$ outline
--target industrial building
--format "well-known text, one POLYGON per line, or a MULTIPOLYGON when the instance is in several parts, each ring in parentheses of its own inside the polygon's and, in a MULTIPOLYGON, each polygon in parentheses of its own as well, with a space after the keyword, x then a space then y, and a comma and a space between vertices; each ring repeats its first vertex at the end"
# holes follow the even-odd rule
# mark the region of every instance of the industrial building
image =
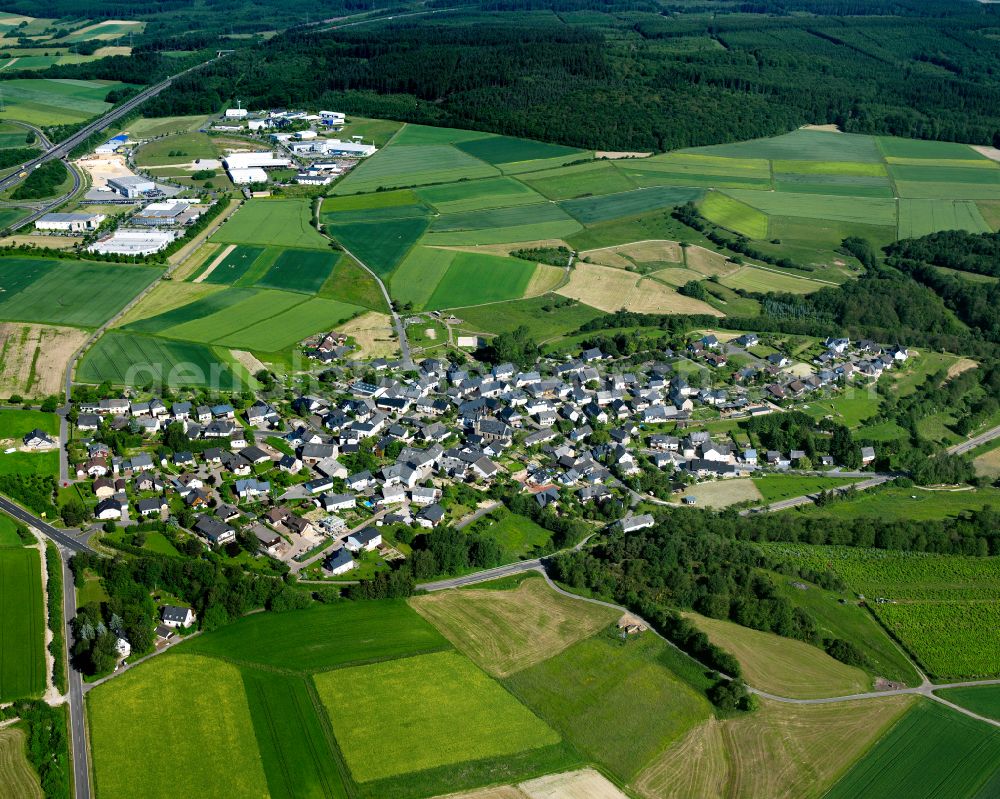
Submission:
POLYGON ((290 158, 280 157, 272 152, 256 152, 254 153, 233 153, 223 157, 223 164, 227 170, 251 168, 281 168, 291 166, 290 158))
POLYGON ((90 252, 105 254, 117 254, 143 256, 161 251, 177 238, 178 232, 171 230, 121 228, 106 238, 93 244, 87 248, 90 252))
POLYGON ((146 178, 137 176, 127 176, 123 177, 108 177, 107 184, 109 188, 129 199, 138 198, 156 191, 156 184, 152 181, 146 178))
POLYGON ((91 213, 47 213, 35 221, 35 228, 39 230, 72 233, 96 230, 106 218, 105 214, 91 213))
POLYGON ((95 154, 111 154, 117 152, 118 149, 129 142, 127 133, 123 133, 112 138, 100 145, 95 148, 95 154))
POLYGON ((136 213, 130 220, 132 224, 152 227, 167 226, 182 226, 190 224, 196 220, 206 209, 195 202, 184 200, 171 200, 161 202, 151 203, 136 213))
POLYGON ((231 180, 235 185, 245 185, 255 183, 264 183, 268 181, 267 174, 264 169, 257 167, 251 167, 247 168, 234 168, 227 170, 231 180))

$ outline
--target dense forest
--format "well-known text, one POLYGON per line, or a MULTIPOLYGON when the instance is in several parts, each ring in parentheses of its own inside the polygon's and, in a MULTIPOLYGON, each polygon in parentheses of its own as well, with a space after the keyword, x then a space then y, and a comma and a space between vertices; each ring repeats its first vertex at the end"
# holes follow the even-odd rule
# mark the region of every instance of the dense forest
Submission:
POLYGON ((560 3, 498 3, 322 33, 310 28, 293 29, 262 44, 243 49, 195 77, 182 80, 149 105, 159 115, 213 111, 237 94, 253 107, 322 106, 368 115, 496 131, 586 147, 658 150, 771 135, 807 123, 836 123, 846 130, 989 144, 1000 137, 1000 110, 994 100, 1000 83, 996 70, 1000 42, 991 35, 999 19, 993 6, 961 3, 892 4, 890 16, 844 16, 859 9, 848 3, 810 4, 831 7, 836 17, 790 15, 797 3, 713 7, 680 5, 653 14, 639 3, 629 10, 590 0, 563 10, 560 3), (582 8, 614 12, 576 14, 582 8))

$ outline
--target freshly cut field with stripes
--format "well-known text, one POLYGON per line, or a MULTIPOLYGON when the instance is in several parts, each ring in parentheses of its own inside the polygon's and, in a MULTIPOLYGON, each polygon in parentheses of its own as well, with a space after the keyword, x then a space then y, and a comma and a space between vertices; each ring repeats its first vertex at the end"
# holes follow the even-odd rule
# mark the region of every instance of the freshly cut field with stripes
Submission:
POLYGON ((37 549, 14 546, 0 548, 0 701, 5 702, 40 695, 45 689, 44 621, 43 612, 40 558, 37 549))

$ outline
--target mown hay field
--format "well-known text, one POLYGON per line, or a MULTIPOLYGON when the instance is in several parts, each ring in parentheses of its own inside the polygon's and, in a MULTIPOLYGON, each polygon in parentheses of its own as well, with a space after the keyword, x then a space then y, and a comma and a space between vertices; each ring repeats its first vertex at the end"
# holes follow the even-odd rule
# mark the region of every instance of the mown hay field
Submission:
POLYGON ((0 549, 0 652, 0 702, 40 695, 45 687, 44 622, 39 552, 35 548, 14 547, 0 549))
POLYGON ((669 286, 622 269, 579 262, 571 271, 569 283, 558 289, 557 293, 574 299, 604 311, 613 312, 623 308, 637 312, 652 313, 685 313, 721 316, 723 314, 702 301, 680 295, 669 286))
POLYGON ((351 667, 316 675, 314 679, 319 695, 328 712, 333 730, 353 778, 360 783, 467 761, 499 757, 559 744, 559 735, 465 658, 450 651, 351 667), (372 744, 379 741, 392 742, 373 757, 372 744))
POLYGON ((733 272, 721 278, 722 285, 735 289, 743 289, 748 291, 764 293, 771 292, 783 292, 799 294, 805 294, 813 292, 825 287, 825 283, 798 277, 794 275, 776 270, 744 265, 738 268, 733 272))
POLYGON ((167 799, 181 795, 205 797, 268 797, 268 784, 258 749, 247 745, 245 734, 254 728, 239 668, 216 659, 170 653, 93 689, 87 696, 88 713, 96 795, 101 799, 125 799, 136 796, 167 799), (185 767, 171 770, 168 779, 161 769, 164 762, 183 763, 185 767))
POLYGON ((0 729, 0 785, 4 786, 5 795, 19 799, 43 799, 44 795, 38 777, 25 755, 26 739, 25 732, 17 726, 0 729))
POLYGON ((432 623, 461 651, 486 671, 498 677, 505 677, 557 654, 578 641, 588 637, 616 620, 621 615, 617 611, 563 597, 551 590, 540 577, 532 577, 510 590, 477 589, 472 591, 454 590, 432 593, 409 600, 414 609, 432 623))
POLYGON ((776 695, 804 699, 846 695, 869 690, 871 681, 863 671, 835 660, 819 648, 803 642, 752 629, 727 621, 705 617, 694 613, 684 613, 688 618, 716 644, 732 654, 740 661, 747 684, 776 695))

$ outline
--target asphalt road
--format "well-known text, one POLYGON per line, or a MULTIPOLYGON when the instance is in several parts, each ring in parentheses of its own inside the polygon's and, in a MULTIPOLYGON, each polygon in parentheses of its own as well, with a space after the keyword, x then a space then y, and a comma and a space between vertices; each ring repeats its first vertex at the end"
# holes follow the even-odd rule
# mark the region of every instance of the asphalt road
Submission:
POLYGON ((95 552, 86 543, 76 538, 67 532, 59 530, 15 504, 6 498, 0 496, 0 509, 17 519, 37 529, 47 537, 59 545, 74 552, 95 552))
POLYGON ((72 573, 69 568, 67 559, 60 552, 63 567, 65 637, 67 645, 67 661, 69 694, 68 699, 71 751, 73 765, 75 792, 75 799, 90 799, 91 793, 89 770, 89 753, 84 702, 84 692, 82 675, 73 668, 68 656, 68 648, 72 638, 71 621, 76 613, 76 596, 72 573))
POLYGON ((988 442, 1000 437, 1000 426, 997 426, 968 440, 948 448, 947 453, 954 455, 960 455, 970 451, 988 442))

